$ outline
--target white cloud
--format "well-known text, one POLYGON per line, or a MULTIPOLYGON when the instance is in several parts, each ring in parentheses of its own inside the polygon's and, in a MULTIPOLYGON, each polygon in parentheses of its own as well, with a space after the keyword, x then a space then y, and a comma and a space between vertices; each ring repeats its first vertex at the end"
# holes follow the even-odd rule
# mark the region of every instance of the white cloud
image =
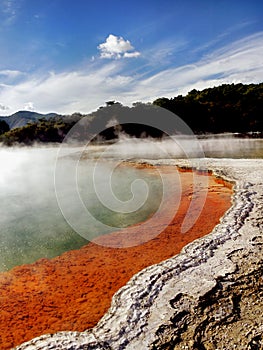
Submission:
POLYGON ((25 104, 23 108, 23 110, 30 111, 34 111, 35 109, 34 107, 34 103, 32 102, 29 102, 25 103, 25 104))
POLYGON ((0 72, 0 76, 4 77, 8 79, 14 79, 21 76, 22 74, 23 76, 23 73, 19 71, 15 70, 1 70, 0 72))
POLYGON ((107 38, 105 42, 99 45, 98 48, 100 51, 100 56, 101 58, 114 59, 127 58, 131 58, 140 56, 140 54, 138 51, 134 51, 134 47, 131 44, 129 40, 125 40, 121 37, 118 37, 114 35, 110 34, 107 38))
POLYGON ((141 54, 137 51, 133 51, 135 52, 125 52, 123 56, 125 58, 130 58, 139 57, 140 55, 141 54))
POLYGON ((81 112, 85 113, 96 109, 106 101, 112 99, 119 100, 119 90, 128 86, 132 78, 119 74, 120 65, 114 61, 96 68, 93 65, 89 70, 58 73, 51 72, 46 77, 29 77, 24 81, 16 85, 2 85, 0 88, 0 99, 5 105, 9 105, 11 109, 4 114, 10 114, 30 106, 27 101, 31 101, 31 106, 37 106, 37 110, 44 113, 55 112, 66 114, 76 112, 81 112))
POLYGON ((0 104, 0 109, 1 111, 5 111, 9 110, 9 107, 2 104, 0 104))
POLYGON ((133 92, 133 99, 138 100, 143 96, 143 101, 149 101, 161 96, 172 97, 178 94, 185 94, 193 88, 200 89, 211 87, 225 83, 258 83, 263 81, 263 68, 262 63, 263 41, 263 31, 254 35, 245 38, 213 52, 213 53, 192 65, 187 65, 180 67, 167 69, 139 82, 133 92))
POLYGON ((263 67, 262 63, 263 41, 263 32, 242 39, 225 47, 215 51, 194 64, 163 70, 156 74, 152 75, 148 72, 143 71, 141 76, 136 70, 133 74, 129 70, 128 61, 102 61, 90 62, 88 69, 61 73, 51 73, 45 76, 23 76, 23 80, 15 84, 0 84, 0 99, 2 106, 10 106, 9 110, 2 108, 1 114, 11 114, 24 108, 28 101, 32 103, 31 107, 37 106, 37 110, 44 113, 55 112, 66 114, 77 112, 87 113, 97 108, 109 100, 116 100, 128 105, 138 101, 150 101, 161 96, 173 97, 179 94, 184 94, 194 88, 201 89, 227 83, 258 83, 263 81, 263 67), (148 74, 147 79, 144 73, 148 74))

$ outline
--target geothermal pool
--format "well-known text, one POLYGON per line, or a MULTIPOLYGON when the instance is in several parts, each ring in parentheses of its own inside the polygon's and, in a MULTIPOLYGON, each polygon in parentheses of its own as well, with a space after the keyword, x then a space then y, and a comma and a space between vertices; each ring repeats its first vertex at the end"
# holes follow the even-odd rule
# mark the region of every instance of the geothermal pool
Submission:
MULTIPOLYGON (((191 138, 176 136, 180 143, 170 139, 160 142, 146 140, 124 139, 113 145, 107 144, 103 146, 89 146, 79 157, 80 151, 77 147, 70 149, 66 154, 59 152, 59 147, 7 148, 0 148, 0 229, 0 271, 4 271, 18 265, 33 262, 40 258, 51 258, 71 249, 77 249, 96 237, 145 220, 155 213, 162 199, 162 179, 159 174, 134 167, 122 166, 116 162, 110 165, 110 161, 118 159, 127 160, 137 159, 180 158, 195 156, 196 150, 196 144, 191 142, 191 138), (119 204, 112 209, 108 204, 111 199, 103 203, 96 193, 99 187, 101 197, 111 197, 112 193, 105 188, 108 184, 105 175, 111 178, 111 189, 119 204), (140 193, 142 198, 138 203, 134 203, 133 185, 138 179, 143 180, 135 192, 140 193), (75 171, 76 163, 78 168, 77 179, 77 196, 75 184, 69 177, 70 172, 75 171), (62 167, 62 174, 56 178, 55 172, 58 156, 62 167), (99 161, 100 166, 96 172, 96 188, 94 188, 93 177, 94 163, 99 161), (83 211, 81 206, 85 206, 91 215, 87 216, 83 211), (114 173, 109 173, 114 167, 114 173), (69 214, 72 219, 68 219, 69 214), (138 210, 133 209, 137 206, 138 210)), ((204 157, 255 158, 263 156, 263 140, 242 138, 237 135, 224 134, 213 136, 200 136, 197 142, 204 157)))
MULTIPOLYGON (((76 250, 70 250, 52 259, 41 259, 31 264, 18 266, 6 272, 0 273, 0 293, 1 297, 0 318, 0 348, 6 350, 42 334, 66 330, 75 331, 81 331, 95 326, 110 306, 112 296, 123 286, 127 283, 132 276, 146 267, 160 262, 178 254, 185 245, 211 232, 213 228, 231 205, 232 190, 230 185, 206 173, 194 173, 190 171, 180 171, 176 177, 177 168, 173 166, 158 165, 153 167, 145 163, 139 165, 135 163, 123 166, 133 171, 146 173, 148 177, 156 176, 153 172, 155 168, 162 173, 162 179, 168 183, 168 189, 162 211, 150 216, 149 220, 126 228, 96 237, 94 241, 76 250), (177 187, 173 188, 174 179, 179 179, 181 194, 179 205, 176 199, 177 187), (186 221, 186 230, 181 228, 186 221)), ((152 202, 157 201, 155 196, 152 202)))
MULTIPOLYGON (((145 220, 155 213, 159 206, 163 196, 162 187, 162 179, 157 172, 146 172, 142 169, 116 163, 116 159, 126 160, 166 158, 184 158, 196 155, 196 144, 188 137, 182 137, 176 136, 175 140, 156 141, 129 139, 121 139, 116 145, 107 144, 103 146, 91 146, 84 150, 73 147, 65 154, 59 151, 59 147, 7 148, 0 148, 0 229, 0 271, 5 271, 22 264, 31 263, 40 258, 52 258, 72 249, 78 249, 96 237, 145 220), (77 166, 77 191, 76 184, 69 177, 69 173, 74 173, 77 166), (93 172, 95 163, 100 164, 96 172, 96 187, 95 189, 93 172), (58 158, 61 171, 60 175, 55 174, 58 158), (111 184, 109 185, 105 176, 111 178, 111 184), (101 202, 101 197, 106 198, 106 203, 101 202), (111 208, 116 199, 117 204, 111 208), (83 212, 83 206, 88 210, 83 212), (112 193, 108 190, 107 186, 111 189, 112 193), (135 197, 133 191, 137 193, 135 197)), ((263 156, 263 140, 242 138, 237 135, 225 134, 210 136, 200 136, 197 142, 200 149, 197 154, 206 157, 254 158, 263 156)))
MULTIPOLYGON (((162 195, 159 176, 152 172, 145 172, 141 169, 134 167, 117 166, 112 177, 112 190, 120 201, 120 210, 123 201, 127 202, 132 196, 131 185, 134 180, 142 180, 147 186, 146 200, 140 203, 139 210, 127 207, 125 212, 112 210, 103 204, 97 197, 92 178, 93 161, 81 160, 78 166, 78 183, 76 189, 68 177, 68 171, 74 164, 73 158, 70 156, 63 160, 63 173, 55 184, 54 174, 57 158, 58 148, 22 148, 20 149, 0 149, 0 161, 1 165, 0 176, 0 271, 4 271, 21 264, 31 263, 41 258, 51 258, 59 255, 66 251, 79 248, 98 235, 104 234, 136 223, 145 220, 157 209, 159 201, 162 195), (76 217, 80 228, 85 227, 84 234, 79 234, 69 225, 60 209, 57 195, 66 206, 72 217, 76 217), (80 214, 80 209, 75 196, 77 192, 80 197, 81 202, 86 206, 91 215, 80 214), (55 193, 58 187, 60 193, 55 193)), ((101 187, 106 186, 104 174, 110 169, 109 162, 105 163, 101 162, 100 167, 96 174, 96 185, 101 187)), ((106 189, 102 192, 107 195, 106 189)))

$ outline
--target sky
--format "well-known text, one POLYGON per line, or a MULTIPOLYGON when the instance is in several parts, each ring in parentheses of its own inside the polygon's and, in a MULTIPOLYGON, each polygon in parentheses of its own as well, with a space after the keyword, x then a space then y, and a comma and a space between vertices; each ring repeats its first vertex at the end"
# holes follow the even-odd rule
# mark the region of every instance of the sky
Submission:
POLYGON ((29 110, 44 113, 55 112, 65 114, 70 114, 75 112, 88 113, 105 104, 106 101, 113 100, 129 105, 135 102, 150 102, 159 97, 172 97, 189 92, 193 89, 199 90, 227 83, 263 83, 263 0, 114 0, 0 0, 0 115, 10 115, 20 110, 29 110))

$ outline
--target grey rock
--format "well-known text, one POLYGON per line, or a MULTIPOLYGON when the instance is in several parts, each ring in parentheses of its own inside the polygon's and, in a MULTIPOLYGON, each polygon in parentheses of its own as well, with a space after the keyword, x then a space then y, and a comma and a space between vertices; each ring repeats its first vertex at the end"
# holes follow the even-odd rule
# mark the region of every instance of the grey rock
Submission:
MULTIPOLYGON (((16 350, 29 350, 64 349, 70 350, 91 349, 133 350, 144 349, 181 349, 216 350, 249 349, 254 350, 263 349, 263 261, 262 257, 263 239, 262 233, 263 211, 263 160, 252 160, 208 159, 196 161, 197 168, 213 170, 216 175, 235 182, 235 189, 232 206, 210 234, 186 246, 180 254, 159 264, 151 266, 138 273, 122 288, 114 295, 111 307, 108 312, 93 329, 81 333, 75 332, 62 332, 52 335, 45 335, 16 347, 16 350)), ((187 160, 174 160, 169 163, 184 167, 189 165, 187 160)), ((163 163, 158 159, 158 164, 163 163)))

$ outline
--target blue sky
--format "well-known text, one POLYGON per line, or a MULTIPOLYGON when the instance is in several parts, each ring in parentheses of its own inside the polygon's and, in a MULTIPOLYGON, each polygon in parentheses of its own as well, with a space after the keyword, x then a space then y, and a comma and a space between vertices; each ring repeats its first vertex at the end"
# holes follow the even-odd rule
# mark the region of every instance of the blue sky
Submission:
POLYGON ((148 0, 118 1, 62 0, 0 0, 0 115, 9 115, 21 109, 35 110, 44 113, 53 111, 59 113, 90 112, 112 99, 128 104, 138 101, 151 101, 158 97, 173 97, 179 94, 185 94, 193 88, 200 89, 226 83, 257 83, 263 81, 263 2, 258 0, 216 0, 148 0))

